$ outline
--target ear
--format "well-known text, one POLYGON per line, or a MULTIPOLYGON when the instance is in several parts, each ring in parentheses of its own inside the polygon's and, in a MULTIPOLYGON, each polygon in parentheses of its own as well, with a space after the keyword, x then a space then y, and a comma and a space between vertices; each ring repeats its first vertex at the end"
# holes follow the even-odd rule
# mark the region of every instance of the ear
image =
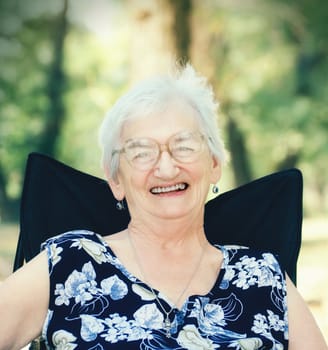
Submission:
POLYGON ((110 176, 109 171, 108 169, 104 169, 106 178, 107 178, 107 182, 115 198, 119 201, 123 200, 125 196, 125 193, 123 185, 119 178, 115 179, 110 176))
POLYGON ((212 157, 212 163, 211 174, 210 179, 212 184, 215 184, 220 180, 221 176, 221 164, 219 160, 215 157, 212 157))
POLYGON ((107 178, 107 181, 110 188, 115 198, 119 201, 123 200, 125 196, 125 193, 124 188, 120 181, 119 180, 115 180, 111 178, 107 178))

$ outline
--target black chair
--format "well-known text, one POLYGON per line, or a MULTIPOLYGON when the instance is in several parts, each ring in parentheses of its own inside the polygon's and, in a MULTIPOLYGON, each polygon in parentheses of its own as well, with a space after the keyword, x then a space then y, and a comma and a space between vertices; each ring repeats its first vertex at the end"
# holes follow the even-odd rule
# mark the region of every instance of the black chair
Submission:
MULTIPOLYGON (((40 250, 40 244, 48 238, 63 232, 74 229, 87 229, 105 235, 117 232, 127 226, 129 219, 128 209, 119 211, 116 208, 116 201, 105 181, 72 168, 47 156, 33 152, 28 158, 21 202, 21 210, 20 231, 14 266, 14 270, 18 269, 22 264, 37 255, 40 250)), ((206 204, 205 213, 205 230, 210 242, 221 244, 237 244, 253 247, 270 251, 279 255, 280 261, 292 280, 296 283, 296 267, 301 241, 302 215, 302 176, 299 170, 291 169, 266 176, 251 182, 236 189, 223 193, 206 204)))

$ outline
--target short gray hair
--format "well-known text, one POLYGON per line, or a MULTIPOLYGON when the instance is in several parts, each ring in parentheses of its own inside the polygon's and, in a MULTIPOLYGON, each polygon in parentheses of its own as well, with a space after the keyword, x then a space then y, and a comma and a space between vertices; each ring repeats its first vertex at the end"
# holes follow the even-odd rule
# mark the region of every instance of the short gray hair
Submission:
POLYGON ((159 76, 140 82, 120 98, 116 102, 106 115, 101 125, 99 133, 99 142, 102 149, 102 165, 106 173, 110 178, 115 179, 118 171, 119 163, 119 157, 113 153, 120 143, 120 138, 123 126, 125 121, 140 116, 146 116, 152 113, 161 111, 169 103, 170 99, 180 99, 188 104, 196 111, 199 118, 199 125, 201 130, 207 137, 208 146, 212 155, 222 164, 226 161, 226 153, 224 145, 218 125, 218 103, 215 98, 212 88, 208 84, 206 79, 198 74, 189 63, 178 69, 172 74, 163 76, 159 76))

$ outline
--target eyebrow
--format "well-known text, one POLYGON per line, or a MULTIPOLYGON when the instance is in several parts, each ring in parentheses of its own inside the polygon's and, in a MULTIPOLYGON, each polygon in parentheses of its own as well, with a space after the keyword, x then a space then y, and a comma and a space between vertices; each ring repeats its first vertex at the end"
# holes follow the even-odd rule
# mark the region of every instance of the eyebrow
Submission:
POLYGON ((123 144, 128 144, 132 146, 137 145, 144 145, 141 141, 145 140, 149 141, 148 140, 155 142, 157 142, 154 139, 145 137, 141 137, 139 138, 135 138, 126 140, 123 144))
MULTIPOLYGON (((176 137, 180 136, 181 138, 185 135, 183 134, 193 134, 197 132, 198 131, 193 131, 185 129, 183 129, 175 133, 170 136, 169 136, 167 140, 168 140, 173 137, 176 136, 176 137)), ((157 143, 161 143, 155 139, 151 137, 143 136, 139 136, 141 137, 137 137, 129 138, 122 143, 124 144, 130 142, 146 139, 147 140, 151 140, 156 142, 157 143)))

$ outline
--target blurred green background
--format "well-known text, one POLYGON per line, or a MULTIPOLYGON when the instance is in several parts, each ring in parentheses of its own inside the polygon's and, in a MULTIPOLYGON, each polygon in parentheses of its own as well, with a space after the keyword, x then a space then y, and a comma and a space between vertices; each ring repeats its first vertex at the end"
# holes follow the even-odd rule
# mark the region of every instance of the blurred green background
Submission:
POLYGON ((78 0, 0 0, 0 280, 10 273, 18 232, 19 204, 27 154, 33 151, 45 153, 85 172, 102 177, 100 166, 100 152, 97 142, 98 127, 104 115, 117 98, 137 80, 168 68, 173 60, 190 61, 200 73, 208 77, 220 102, 220 122, 227 147, 231 154, 231 161, 224 170, 220 188, 222 192, 272 172, 293 167, 301 168, 304 178, 304 213, 305 221, 298 276, 298 286, 314 313, 328 341, 327 262, 328 237, 327 233, 328 185, 328 0, 78 0))
POLYGON ((0 217, 2 222, 17 220, 23 175, 27 154, 32 151, 45 153, 93 175, 102 176, 99 164, 100 153, 97 143, 98 127, 106 111, 120 94, 136 80, 168 67, 173 58, 190 61, 200 72, 208 77, 221 104, 220 121, 225 141, 232 155, 230 165, 225 169, 221 187, 223 191, 274 171, 297 166, 303 171, 305 181, 304 194, 304 208, 306 216, 322 215, 327 209, 328 141, 328 83, 328 28, 327 24, 328 4, 326 0, 205 0, 200 1, 182 0, 58 0, 54 1, 32 0, 0 0, 0 217))

